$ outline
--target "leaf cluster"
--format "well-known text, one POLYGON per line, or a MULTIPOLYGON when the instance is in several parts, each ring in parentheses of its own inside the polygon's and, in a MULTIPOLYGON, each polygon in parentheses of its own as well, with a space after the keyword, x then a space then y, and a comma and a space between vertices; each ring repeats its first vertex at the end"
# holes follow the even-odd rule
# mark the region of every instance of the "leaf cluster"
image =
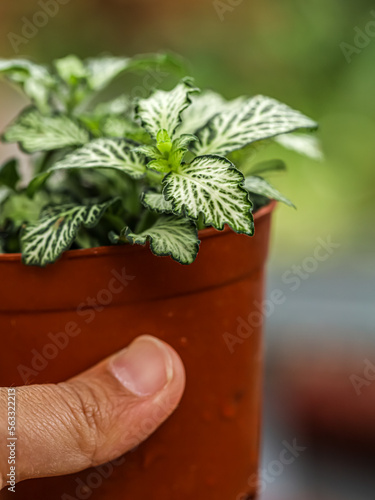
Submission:
POLYGON ((222 231, 227 224, 236 232, 251 236, 254 231, 253 214, 256 209, 273 199, 293 205, 264 178, 269 172, 285 170, 285 165, 280 160, 258 163, 254 160, 257 145, 277 141, 287 147, 317 158, 320 151, 315 139, 306 133, 318 127, 314 121, 284 104, 266 96, 242 97, 229 102, 213 91, 200 91, 189 77, 182 78, 171 90, 156 89, 145 98, 134 98, 130 91, 106 101, 103 92, 121 72, 143 72, 158 69, 181 73, 180 60, 170 55, 155 54, 131 58, 107 57, 85 60, 71 55, 53 62, 52 67, 41 66, 25 60, 0 61, 0 74, 18 86, 30 100, 30 105, 4 130, 3 141, 16 144, 29 155, 33 171, 33 179, 25 186, 20 178, 18 162, 15 158, 0 166, 0 252, 22 251, 24 264, 42 266, 55 262, 67 248, 85 248, 113 244, 148 244, 156 255, 168 255, 182 264, 192 264, 199 250, 198 230, 209 226, 222 231))

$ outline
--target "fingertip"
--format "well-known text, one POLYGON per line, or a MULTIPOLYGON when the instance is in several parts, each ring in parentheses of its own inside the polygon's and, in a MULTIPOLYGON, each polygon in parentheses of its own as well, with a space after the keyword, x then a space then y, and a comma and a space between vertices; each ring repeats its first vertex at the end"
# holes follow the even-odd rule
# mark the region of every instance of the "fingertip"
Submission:
POLYGON ((168 390, 169 395, 171 402, 174 406, 172 410, 178 405, 183 395, 185 389, 186 383, 186 371, 182 360, 180 356, 174 348, 166 342, 159 340, 165 347, 169 351, 172 362, 173 370, 173 375, 166 390, 168 390))
POLYGON ((138 343, 146 342, 153 343, 165 352, 168 360, 166 368, 167 372, 167 382, 161 391, 157 394, 155 399, 159 399, 166 395, 168 396, 168 400, 171 406, 170 412, 172 412, 181 400, 185 389, 186 381, 186 371, 181 357, 173 347, 165 341, 151 335, 143 334, 134 341, 138 343))

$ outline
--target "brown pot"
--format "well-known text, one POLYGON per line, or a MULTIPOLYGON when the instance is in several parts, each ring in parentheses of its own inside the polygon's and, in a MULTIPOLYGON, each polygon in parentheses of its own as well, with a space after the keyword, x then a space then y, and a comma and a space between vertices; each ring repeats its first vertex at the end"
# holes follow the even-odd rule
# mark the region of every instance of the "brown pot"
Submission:
POLYGON ((182 357, 187 373, 187 387, 179 408, 154 435, 118 463, 68 476, 28 481, 18 484, 16 493, 1 492, 0 498, 31 500, 47 499, 138 500, 232 500, 255 497, 255 475, 258 469, 262 383, 262 316, 259 312, 263 295, 264 264, 267 256, 271 215, 275 204, 270 204, 255 214, 256 235, 252 238, 236 234, 228 228, 221 232, 211 229, 200 231, 201 247, 196 263, 184 267, 167 257, 155 257, 147 247, 107 247, 66 252, 59 262, 43 269, 23 266, 18 255, 0 255, 0 327, 2 342, 0 354, 0 386, 62 381, 82 371, 130 343, 135 337, 145 333, 157 336, 172 345, 182 357))

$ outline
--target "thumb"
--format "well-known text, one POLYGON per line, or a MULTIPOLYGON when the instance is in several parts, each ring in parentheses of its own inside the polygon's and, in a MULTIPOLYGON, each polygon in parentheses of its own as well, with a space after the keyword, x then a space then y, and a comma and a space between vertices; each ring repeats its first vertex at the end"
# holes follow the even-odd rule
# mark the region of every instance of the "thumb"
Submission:
MULTIPOLYGON (((149 436, 174 410, 180 401, 185 386, 185 373, 181 359, 169 345, 151 336, 140 336, 130 346, 85 372, 65 382, 54 385, 35 385, 16 388, 16 481, 32 478, 69 474, 113 460, 134 447, 149 436)), ((8 389, 0 388, 0 438, 3 442, 8 435, 7 410, 8 389)), ((9 468, 7 455, 8 448, 2 446, 0 452, 0 489, 9 468)))

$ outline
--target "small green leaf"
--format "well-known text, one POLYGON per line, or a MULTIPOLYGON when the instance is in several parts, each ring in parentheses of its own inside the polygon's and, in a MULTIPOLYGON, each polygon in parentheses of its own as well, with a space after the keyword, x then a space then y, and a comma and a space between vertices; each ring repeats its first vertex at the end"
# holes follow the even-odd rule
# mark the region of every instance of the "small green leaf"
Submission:
POLYGON ((148 145, 141 145, 134 148, 134 152, 143 154, 144 155, 149 158, 156 160, 161 159, 163 159, 163 157, 159 150, 154 146, 148 145))
POLYGON ((318 125, 308 117, 273 99, 262 96, 257 96, 249 99, 241 98, 235 100, 223 111, 213 117, 208 124, 197 133, 200 143, 195 143, 193 150, 195 154, 200 155, 207 154, 226 155, 231 152, 242 148, 254 142, 277 136, 278 135, 293 132, 300 129, 315 129, 318 125))
POLYGON ((159 130, 156 137, 157 143, 160 143, 171 142, 170 139, 168 132, 164 129, 160 130, 159 130))
POLYGON ((68 205, 64 206, 50 207, 46 209, 42 212, 39 220, 26 226, 21 233, 21 245, 23 262, 27 265, 45 266, 56 261, 66 249, 68 249, 76 237, 81 226, 92 228, 98 223, 103 214, 114 201, 88 206, 74 206, 68 205))
POLYGON ((26 189, 26 193, 31 199, 37 191, 44 185, 52 173, 48 172, 42 172, 34 177, 30 182, 26 189))
POLYGON ((98 128, 104 136, 114 138, 126 138, 137 142, 142 141, 147 141, 148 137, 147 133, 142 128, 138 126, 128 119, 122 116, 109 116, 102 121, 102 122, 98 124, 98 128))
POLYGON ((44 66, 33 63, 30 61, 21 59, 9 60, 0 59, 0 75, 2 74, 10 80, 21 87, 26 95, 44 112, 48 111, 49 107, 48 103, 51 89, 56 85, 54 80, 48 71, 44 66))
POLYGON ((252 235, 254 230, 251 212, 251 203, 247 192, 243 186, 244 180, 243 176, 230 161, 221 156, 205 156, 197 157, 189 164, 182 164, 178 170, 170 172, 163 180, 163 193, 166 199, 172 203, 174 213, 184 215, 196 220, 203 214, 206 225, 211 225, 221 231, 226 223, 237 232, 252 235))
POLYGON ((123 115, 130 110, 131 106, 131 102, 129 97, 125 95, 120 96, 116 98, 106 102, 101 102, 97 104, 92 114, 96 117, 104 117, 116 115, 123 115))
POLYGON ((173 150, 176 150, 184 148, 187 150, 187 147, 193 142, 198 141, 198 139, 195 135, 189 134, 183 134, 177 138, 173 141, 173 150))
POLYGON ((157 144, 157 148, 162 154, 167 155, 169 154, 172 148, 172 142, 168 133, 165 129, 163 129, 158 131, 156 138, 157 144))
POLYGON ((20 180, 20 176, 18 170, 18 160, 12 159, 3 165, 0 169, 0 186, 6 186, 14 190, 15 190, 19 180, 20 180))
POLYGON ((11 143, 18 142, 24 151, 31 153, 39 151, 46 151, 71 146, 77 146, 87 143, 90 139, 88 131, 81 127, 77 122, 65 115, 59 114, 52 116, 46 116, 42 114, 34 108, 28 108, 17 118, 15 122, 8 127, 4 134, 4 140, 11 143))
POLYGON ((149 241, 151 250, 156 256, 170 256, 175 260, 181 264, 187 265, 192 263, 195 259, 198 253, 199 247, 199 242, 197 233, 197 229, 194 223, 188 219, 178 218, 174 216, 161 216, 152 227, 138 234, 134 233, 128 228, 123 235, 130 243, 144 245, 149 241))
POLYGON ((36 195, 32 200, 25 193, 14 193, 5 200, 0 212, 0 226, 4 224, 7 220, 12 221, 15 227, 20 227, 23 223, 36 221, 38 219, 41 209, 50 200, 46 194, 42 192, 36 195))
POLYGON ((50 171, 55 171, 65 169, 107 168, 119 170, 135 179, 139 179, 145 176, 146 169, 144 157, 134 152, 133 144, 129 143, 125 140, 109 139, 96 139, 70 154, 60 161, 54 164, 50 171))
POLYGON ((160 130, 165 130, 173 140, 175 132, 181 121, 181 112, 188 107, 191 102, 190 94, 199 90, 194 88, 189 79, 185 79, 172 90, 168 91, 156 90, 149 98, 139 100, 136 110, 136 114, 145 129, 149 132, 151 136, 155 138, 160 130))
POLYGON ((163 194, 157 193, 149 192, 147 193, 143 193, 141 199, 143 205, 150 209, 159 213, 173 213, 172 203, 166 200, 163 194))
POLYGON ((188 151, 188 147, 190 143, 197 140, 196 136, 189 134, 184 134, 174 140, 172 144, 172 148, 168 159, 171 169, 176 170, 184 160, 185 156, 188 151))
POLYGON ((275 141, 284 147, 291 150, 316 160, 321 161, 324 157, 319 140, 315 137, 310 135, 304 134, 288 134, 286 135, 281 135, 275 138, 275 141))
POLYGON ((251 198, 251 193, 254 193, 272 199, 285 203, 287 205, 295 208, 295 206, 289 199, 284 196, 275 188, 264 179, 260 177, 256 176, 250 176, 245 178, 245 187, 249 192, 251 198))
POLYGON ((179 167, 183 160, 187 151, 187 148, 181 148, 176 150, 172 150, 172 151, 169 157, 169 163, 172 169, 175 169, 179 167))
POLYGON ((147 168, 161 173, 165 173, 170 172, 171 168, 171 166, 168 160, 161 158, 159 159, 150 161, 147 165, 147 168))
POLYGON ((124 137, 128 135, 133 135, 141 130, 145 136, 146 134, 144 131, 130 120, 125 117, 125 113, 128 113, 130 109, 130 99, 124 95, 112 100, 98 104, 95 106, 93 111, 85 112, 75 110, 76 114, 79 118, 92 133, 97 136, 120 137, 124 137))
POLYGON ((54 63, 57 73, 60 77, 63 80, 70 85, 75 85, 87 76, 87 73, 83 63, 76 55, 70 55, 63 58, 55 60, 54 63))

